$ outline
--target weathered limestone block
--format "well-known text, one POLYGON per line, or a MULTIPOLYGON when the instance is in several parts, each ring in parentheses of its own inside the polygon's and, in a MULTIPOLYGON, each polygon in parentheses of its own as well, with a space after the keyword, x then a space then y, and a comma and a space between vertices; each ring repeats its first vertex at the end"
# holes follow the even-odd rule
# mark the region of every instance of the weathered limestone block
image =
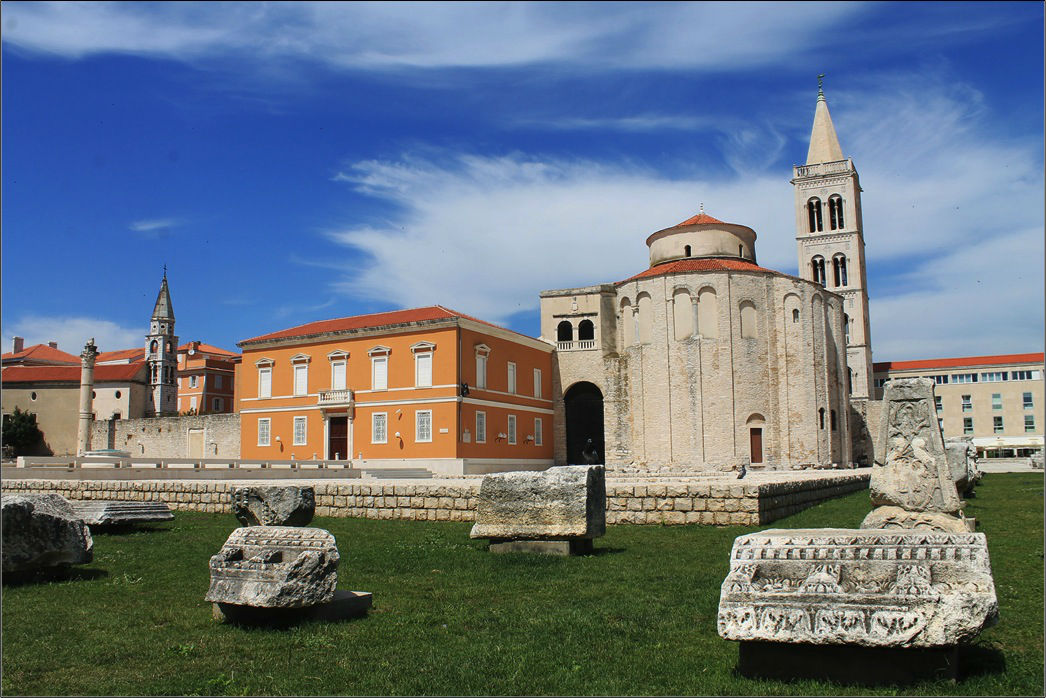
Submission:
POLYGON ((471 538, 484 538, 506 540, 564 540, 574 538, 591 539, 605 534, 606 520, 606 496, 604 467, 595 466, 557 466, 541 472, 509 472, 485 476, 481 484, 476 506, 476 522, 470 533, 471 538))
POLYGON ((234 530, 220 551, 210 559, 211 584, 205 599, 212 602, 266 608, 301 608, 333 600, 336 585, 339 554, 334 536, 325 530, 316 528, 273 526, 249 526, 234 530))
POLYGON ((971 441, 964 439, 948 439, 945 444, 950 471, 960 496, 971 496, 974 486, 980 479, 982 475, 976 465, 976 449, 971 441))
POLYGON ((18 573, 67 565, 91 563, 93 556, 93 541, 88 527, 74 511, 66 499, 58 494, 20 494, 16 495, 3 495, 0 499, 2 510, 2 565, 3 573, 18 573))
POLYGON ((245 526, 307 526, 313 518, 316 507, 316 498, 313 486, 251 486, 234 488, 232 492, 234 515, 245 526))
MULTIPOLYGON (((889 380, 885 388, 879 441, 870 481, 871 500, 874 507, 895 507, 907 512, 933 512, 947 517, 948 524, 937 528, 937 523, 942 517, 933 517, 934 530, 954 530, 955 526, 966 527, 959 519, 961 504, 950 469, 934 406, 933 383, 929 378, 889 380)), ((861 528, 870 528, 885 516, 873 510, 861 528)), ((895 517, 889 519, 899 527, 906 526, 911 517, 895 517)), ((925 525, 931 520, 918 518, 925 525)))
POLYGON ((169 521, 175 517, 166 503, 160 502, 146 502, 94 500, 92 501, 74 501, 69 503, 77 516, 81 518, 90 526, 124 525, 128 524, 169 521))
POLYGON ((912 529, 959 533, 974 531, 975 519, 969 519, 962 516, 957 517, 935 512, 909 512, 899 507, 889 506, 882 506, 876 508, 866 516, 861 525, 863 529, 912 529))
POLYGON ((985 537, 983 533, 942 533, 937 531, 849 529, 773 529, 736 538, 732 549, 730 572, 722 584, 718 618, 718 634, 727 640, 907 648, 948 647, 971 641, 980 631, 998 621, 998 608, 985 537))

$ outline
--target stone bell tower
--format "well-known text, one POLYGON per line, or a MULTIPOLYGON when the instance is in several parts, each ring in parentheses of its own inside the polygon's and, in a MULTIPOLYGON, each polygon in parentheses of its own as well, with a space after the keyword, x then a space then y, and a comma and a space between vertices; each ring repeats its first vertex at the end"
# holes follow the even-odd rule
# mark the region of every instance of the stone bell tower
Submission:
POLYGON ((794 187, 799 276, 819 283, 844 298, 846 356, 849 370, 848 387, 850 396, 857 399, 873 397, 872 363, 865 254, 859 178, 852 160, 843 156, 823 91, 821 74, 806 165, 795 166, 791 183, 794 187))
POLYGON ((150 402, 145 410, 150 417, 177 413, 177 355, 178 337, 174 335, 175 318, 167 280, 165 267, 160 290, 151 317, 149 333, 146 337, 145 356, 147 366, 150 389, 150 402))

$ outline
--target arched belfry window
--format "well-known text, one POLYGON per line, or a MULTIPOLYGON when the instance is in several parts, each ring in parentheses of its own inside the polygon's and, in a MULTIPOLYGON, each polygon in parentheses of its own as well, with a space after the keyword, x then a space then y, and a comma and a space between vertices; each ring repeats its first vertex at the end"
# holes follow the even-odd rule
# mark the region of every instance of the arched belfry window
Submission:
POLYGON ((689 257, 688 258, 692 256, 692 249, 691 245, 686 245, 684 248, 684 253, 685 257, 689 257))
POLYGON ((847 269, 847 263, 845 255, 837 255, 835 258, 835 262, 837 278, 837 286, 848 286, 847 269))
POLYGON ((824 408, 820 408, 818 412, 819 420, 819 428, 823 430, 825 427, 825 412, 824 408))
POLYGON ((580 322, 578 328, 578 339, 582 341, 594 339, 594 326, 591 320, 585 319, 580 322))
POLYGON ((816 256, 811 260, 812 280, 824 286, 827 284, 825 262, 824 258, 820 256, 816 256))
POLYGON ((845 226, 843 212, 843 199, 838 195, 834 195, 830 197, 828 202, 829 208, 830 228, 833 230, 840 229, 845 226))
POLYGON ((808 202, 809 232, 823 232, 823 227, 822 208, 820 199, 815 197, 810 199, 808 202))
POLYGON ((799 323, 800 319, 800 311, 797 309, 793 309, 792 312, 792 322, 795 323, 799 323))
POLYGON ((844 330, 845 342, 848 346, 850 343, 850 319, 848 314, 844 314, 844 330))
POLYGON ((573 340, 573 326, 569 321, 565 321, 560 322, 557 328, 557 341, 562 342, 569 342, 573 340))
POLYGON ((158 348, 158 344, 157 340, 152 340, 150 344, 150 353, 156 353, 158 348))

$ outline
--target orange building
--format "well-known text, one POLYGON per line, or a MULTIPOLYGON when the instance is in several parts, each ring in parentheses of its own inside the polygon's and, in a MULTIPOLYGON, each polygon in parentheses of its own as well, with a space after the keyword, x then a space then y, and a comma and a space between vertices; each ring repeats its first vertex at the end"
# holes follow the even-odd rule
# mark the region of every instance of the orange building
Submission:
POLYGON ((552 345, 439 306, 419 308, 315 322, 239 342, 243 358, 237 374, 237 410, 241 415, 241 457, 245 459, 362 459, 370 467, 424 467, 440 474, 471 474, 502 470, 543 469, 552 464, 552 345))
POLYGON ((177 350, 177 381, 178 387, 177 410, 181 413, 190 411, 194 414, 227 413, 233 412, 235 407, 234 390, 234 370, 239 358, 238 354, 198 341, 194 341, 179 346, 177 350))

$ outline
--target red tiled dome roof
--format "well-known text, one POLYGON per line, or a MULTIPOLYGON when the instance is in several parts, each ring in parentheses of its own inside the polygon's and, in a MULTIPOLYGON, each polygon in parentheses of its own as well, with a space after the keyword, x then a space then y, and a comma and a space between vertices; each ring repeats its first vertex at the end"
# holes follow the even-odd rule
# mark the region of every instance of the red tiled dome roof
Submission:
POLYGON ((687 258, 659 264, 618 283, 624 283, 628 281, 674 273, 687 272, 714 271, 755 271, 776 274, 781 273, 761 267, 751 261, 739 258, 687 258))
POLYGON ((725 222, 710 216, 701 211, 700 213, 672 227, 679 227, 688 225, 703 224, 725 224, 725 222))

